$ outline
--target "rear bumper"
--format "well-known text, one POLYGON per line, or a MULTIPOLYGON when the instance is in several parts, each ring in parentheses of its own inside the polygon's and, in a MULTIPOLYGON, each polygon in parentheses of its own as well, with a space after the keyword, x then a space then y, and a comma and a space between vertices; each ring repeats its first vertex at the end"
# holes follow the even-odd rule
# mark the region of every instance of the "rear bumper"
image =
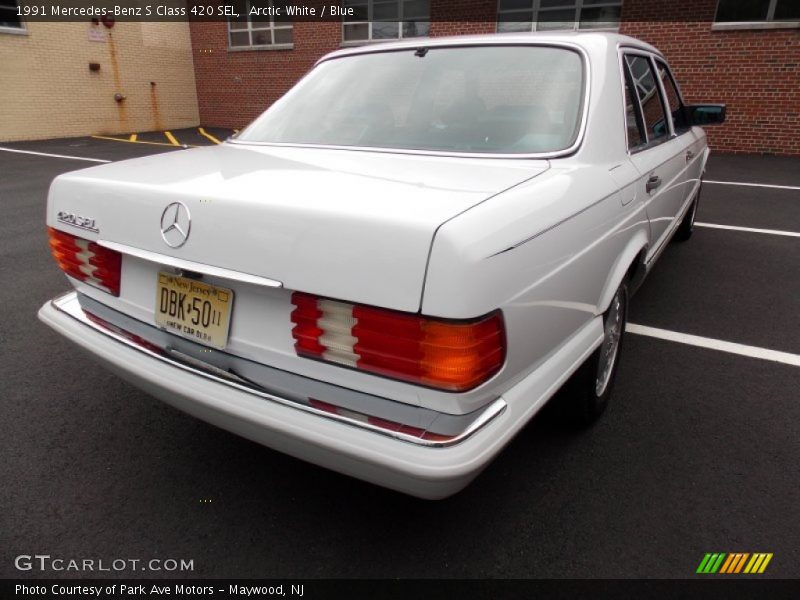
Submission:
MULTIPOLYGON (((125 337, 87 318, 77 293, 71 292, 45 304, 38 312, 40 320, 81 347, 121 377, 154 396, 187 413, 271 448, 332 470, 421 498, 440 499, 456 493, 474 479, 544 404, 600 343, 603 337, 602 319, 598 317, 587 323, 543 362, 499 398, 477 413, 460 416, 425 414, 426 410, 379 398, 366 397, 366 401, 392 404, 391 410, 412 410, 410 418, 433 419, 432 423, 444 423, 440 431, 449 427, 463 427, 446 441, 413 439, 399 431, 387 432, 299 404, 306 389, 298 395, 284 391, 279 395, 248 386, 241 378, 229 379, 224 371, 202 372, 197 366, 183 363, 173 356, 160 355, 139 335, 125 337)), ((365 399, 362 393, 274 370, 272 376, 292 378, 283 388, 311 386, 315 395, 326 401, 338 402, 345 396, 356 401, 365 399)))
POLYGON ((456 492, 469 483, 499 450, 496 419, 507 409, 502 398, 469 415, 448 415, 345 389, 219 353, 216 366, 191 356, 199 346, 122 315, 73 291, 45 304, 39 311, 39 319, 87 351, 121 377, 180 410, 259 443, 304 460, 390 488, 424 498, 441 498, 456 492), (368 422, 367 415, 379 415, 380 428, 368 422), (323 407, 347 406, 337 415, 323 407), (235 370, 227 364, 237 360, 235 370), (358 412, 359 406, 371 412, 358 412))

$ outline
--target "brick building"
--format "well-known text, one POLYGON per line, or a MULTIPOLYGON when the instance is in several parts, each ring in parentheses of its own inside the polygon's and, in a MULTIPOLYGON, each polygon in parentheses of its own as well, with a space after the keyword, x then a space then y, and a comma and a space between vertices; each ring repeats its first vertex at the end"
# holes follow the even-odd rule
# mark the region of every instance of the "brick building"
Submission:
POLYGON ((338 21, 285 21, 269 19, 240 22, 190 22, 200 120, 204 125, 240 128, 249 122, 291 87, 322 55, 341 47, 409 37, 562 29, 597 29, 617 31, 650 42, 664 52, 682 86, 687 102, 725 102, 728 106, 728 123, 708 130, 710 145, 717 151, 800 155, 800 2, 796 0, 678 0, 663 3, 656 0, 343 0, 342 6, 354 8, 354 15, 338 21))

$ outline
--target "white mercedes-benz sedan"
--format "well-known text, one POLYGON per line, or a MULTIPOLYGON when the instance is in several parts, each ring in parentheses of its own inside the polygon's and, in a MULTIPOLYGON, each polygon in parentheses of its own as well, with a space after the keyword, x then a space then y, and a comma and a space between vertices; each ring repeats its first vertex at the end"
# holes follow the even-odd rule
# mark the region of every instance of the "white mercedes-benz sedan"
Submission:
POLYGON ((41 307, 39 318, 130 382, 183 411, 270 447, 330 469, 423 498, 443 498, 465 487, 567 381, 566 414, 581 424, 596 420, 608 403, 620 357, 629 299, 670 240, 690 237, 708 151, 702 125, 724 121, 724 105, 686 105, 665 58, 655 48, 632 38, 604 33, 504 35, 427 39, 341 50, 326 56, 288 93, 239 134, 221 145, 113 163, 60 175, 51 185, 46 216, 52 253, 75 289, 41 307))

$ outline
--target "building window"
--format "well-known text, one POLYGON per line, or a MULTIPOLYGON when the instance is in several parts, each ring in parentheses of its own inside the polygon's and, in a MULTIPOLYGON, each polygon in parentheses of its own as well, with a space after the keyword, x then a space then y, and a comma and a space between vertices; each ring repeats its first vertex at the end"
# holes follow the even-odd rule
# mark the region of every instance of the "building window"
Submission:
POLYGON ((0 32, 10 32, 14 33, 24 31, 25 27, 20 16, 18 16, 17 0, 0 0, 0 32))
POLYGON ((343 26, 343 42, 367 42, 428 36, 430 27, 430 0, 343 0, 343 7, 353 9, 353 15, 344 17, 343 26))
POLYGON ((740 22, 761 22, 795 20, 800 20, 800 2, 796 0, 718 0, 715 22, 733 23, 740 22))
POLYGON ((606 29, 617 30, 619 26, 623 0, 499 0, 497 32, 507 32, 586 29, 606 29))
MULTIPOLYGON (((228 23, 229 35, 229 48, 234 49, 285 47, 290 47, 293 43, 293 26, 291 21, 268 16, 250 16, 251 2, 247 0, 245 4, 246 10, 240 9, 239 14, 243 16, 238 20, 229 19, 228 23)), ((257 7, 273 7, 273 0, 267 2, 256 3, 257 7)))

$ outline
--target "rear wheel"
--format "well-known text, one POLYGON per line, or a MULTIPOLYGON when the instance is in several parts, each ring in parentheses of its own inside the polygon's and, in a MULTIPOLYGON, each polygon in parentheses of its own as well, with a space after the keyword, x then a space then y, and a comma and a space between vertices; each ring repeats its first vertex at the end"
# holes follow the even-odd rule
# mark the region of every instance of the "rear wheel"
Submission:
POLYGON ((700 198, 700 188, 698 191, 691 205, 687 211, 675 234, 674 239, 677 241, 686 241, 691 238, 694 228, 696 214, 700 198))
POLYGON ((602 343, 573 376, 562 391, 562 411, 569 422, 579 426, 588 426, 597 420, 606 409, 611 395, 620 359, 623 336, 627 319, 628 287, 624 281, 617 290, 608 309, 603 317, 604 335, 602 343))

